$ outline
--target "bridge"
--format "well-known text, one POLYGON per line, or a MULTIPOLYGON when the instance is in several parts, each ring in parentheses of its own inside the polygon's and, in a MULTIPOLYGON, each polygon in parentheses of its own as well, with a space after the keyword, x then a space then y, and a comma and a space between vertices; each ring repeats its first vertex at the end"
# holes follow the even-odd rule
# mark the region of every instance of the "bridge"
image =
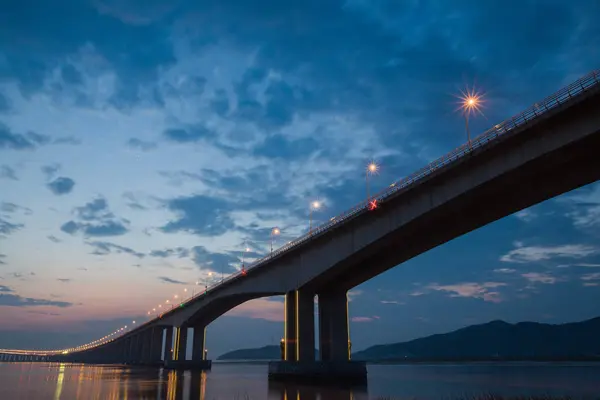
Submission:
POLYGON ((600 70, 596 70, 534 105, 516 116, 496 125, 476 138, 375 195, 222 281, 127 331, 121 330, 90 343, 69 349, 49 351, 17 350, 0 350, 0 361, 45 361, 163 365, 170 368, 211 368, 204 346, 206 327, 219 316, 250 299, 279 295, 285 295, 285 319, 281 361, 270 364, 270 378, 299 378, 366 379, 365 364, 350 361, 350 348, 347 293, 352 288, 420 254, 466 233, 530 206, 600 179, 600 70), (315 359, 315 336, 314 311, 315 296, 318 300, 319 356, 315 359), (187 347, 191 347, 191 360, 186 358, 187 347))

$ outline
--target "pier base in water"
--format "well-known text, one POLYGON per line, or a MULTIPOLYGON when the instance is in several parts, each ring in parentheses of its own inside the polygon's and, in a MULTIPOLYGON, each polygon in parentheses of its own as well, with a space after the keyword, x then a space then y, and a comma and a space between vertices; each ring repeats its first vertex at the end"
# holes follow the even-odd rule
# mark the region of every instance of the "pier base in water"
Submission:
POLYGON ((287 361, 274 361, 269 363, 269 379, 272 380, 311 384, 331 384, 349 386, 366 386, 367 382, 367 371, 365 362, 357 361, 336 362, 332 361, 297 362, 287 361))
POLYGON ((192 360, 176 360, 178 361, 173 360, 169 360, 164 362, 164 367, 168 369, 187 370, 210 370, 212 365, 212 360, 202 360, 198 361, 192 360))

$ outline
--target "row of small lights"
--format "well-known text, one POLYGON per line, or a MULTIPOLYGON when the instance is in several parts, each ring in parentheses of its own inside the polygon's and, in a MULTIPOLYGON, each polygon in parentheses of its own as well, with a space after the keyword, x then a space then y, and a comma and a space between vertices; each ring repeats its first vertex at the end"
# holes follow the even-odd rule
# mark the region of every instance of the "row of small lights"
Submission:
MULTIPOLYGON (((88 350, 105 344, 114 340, 127 332, 128 325, 126 325, 101 338, 85 344, 72 348, 60 350, 45 351, 45 352, 30 350, 4 350, 0 349, 0 352, 6 353, 25 354, 31 355, 40 353, 47 354, 66 354, 72 352, 88 350)), ((460 109, 462 109, 465 119, 465 124, 468 142, 470 147, 471 141, 468 122, 470 113, 479 112, 482 101, 481 96, 474 92, 468 90, 459 97, 462 101, 460 109)), ((370 201, 369 186, 369 176, 376 174, 379 170, 379 165, 372 161, 367 165, 365 174, 367 191, 367 201, 369 210, 373 210, 378 207, 376 200, 370 201)), ((147 312, 151 322, 156 312, 156 318, 161 318, 170 303, 172 310, 175 306, 176 300, 180 298, 179 294, 175 294, 172 299, 168 299, 163 303, 161 303, 147 312)), ((320 209, 323 204, 319 201, 312 201, 309 207, 309 232, 312 232, 312 212, 320 209)), ((271 254, 273 251, 273 242, 274 236, 280 235, 281 231, 277 226, 271 229, 271 254)), ((242 253, 242 268, 240 272, 242 276, 246 275, 244 260, 244 253, 242 253)), ((208 292, 208 278, 213 277, 213 272, 210 271, 206 280, 205 291, 205 296, 208 292)), ((195 297, 195 291, 193 291, 191 297, 179 303, 182 307, 184 303, 195 297)), ((249 252, 251 249, 245 245, 244 252, 249 252)), ((188 288, 183 288, 184 296, 188 293, 188 288)), ((132 321, 132 325, 136 325, 136 321, 132 321)), ((196 287, 201 282, 196 281, 196 287)), ((391 186, 395 186, 394 182, 391 186)))

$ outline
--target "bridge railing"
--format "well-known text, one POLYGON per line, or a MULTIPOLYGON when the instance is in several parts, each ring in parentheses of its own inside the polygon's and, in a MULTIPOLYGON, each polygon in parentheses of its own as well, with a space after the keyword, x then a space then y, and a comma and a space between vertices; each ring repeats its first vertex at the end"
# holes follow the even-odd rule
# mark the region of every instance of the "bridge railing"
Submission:
MULTIPOLYGON (((470 154, 475 150, 483 147, 492 142, 499 137, 529 123, 586 92, 600 84, 600 70, 595 70, 533 105, 522 112, 494 126, 473 139, 470 143, 464 144, 411 174, 393 183, 387 188, 377 193, 368 200, 364 200, 307 233, 279 248, 268 255, 249 264, 246 270, 252 270, 318 236, 354 217, 368 210, 370 201, 382 202, 397 193, 419 183, 434 172, 470 154)), ((239 271, 209 286, 205 292, 201 291, 187 299, 183 300, 181 304, 186 304, 204 295, 208 292, 225 283, 241 278, 245 272, 239 271)), ((145 325, 153 322, 156 318, 139 325, 138 329, 145 325)), ((157 317, 158 319, 174 310, 169 310, 157 317)), ((116 337, 109 340, 114 341, 116 337)))
MULTIPOLYGON (((292 249, 365 211, 369 208, 369 201, 382 202, 399 191, 417 184, 435 171, 450 164, 495 140, 495 139, 544 115, 548 112, 556 108, 596 86, 600 83, 600 70, 595 70, 533 105, 522 112, 494 126, 473 139, 470 143, 464 144, 432 162, 408 176, 396 181, 387 188, 377 193, 368 200, 364 200, 347 210, 313 229, 309 232, 279 248, 266 256, 249 264, 247 270, 254 269, 292 249)), ((244 274, 240 271, 208 287, 207 291, 212 290, 222 284, 239 278, 244 274)), ((187 302, 204 294, 200 293, 185 301, 187 302)))

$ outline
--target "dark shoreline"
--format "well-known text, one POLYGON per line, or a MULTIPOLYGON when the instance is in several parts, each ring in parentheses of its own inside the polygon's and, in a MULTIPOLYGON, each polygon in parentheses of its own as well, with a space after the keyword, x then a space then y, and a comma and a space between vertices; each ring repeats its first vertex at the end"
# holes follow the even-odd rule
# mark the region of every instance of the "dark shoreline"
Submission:
MULTIPOLYGON (((439 359, 434 358, 426 359, 400 359, 378 360, 363 360, 369 365, 382 365, 391 364, 395 365, 426 364, 472 364, 479 363, 494 364, 517 363, 593 363, 600 362, 600 356, 593 358, 505 358, 501 359, 497 358, 465 358, 447 359, 449 358, 439 359)), ((251 360, 218 359, 212 362, 219 364, 267 364, 271 361, 280 361, 267 359, 251 360)))

